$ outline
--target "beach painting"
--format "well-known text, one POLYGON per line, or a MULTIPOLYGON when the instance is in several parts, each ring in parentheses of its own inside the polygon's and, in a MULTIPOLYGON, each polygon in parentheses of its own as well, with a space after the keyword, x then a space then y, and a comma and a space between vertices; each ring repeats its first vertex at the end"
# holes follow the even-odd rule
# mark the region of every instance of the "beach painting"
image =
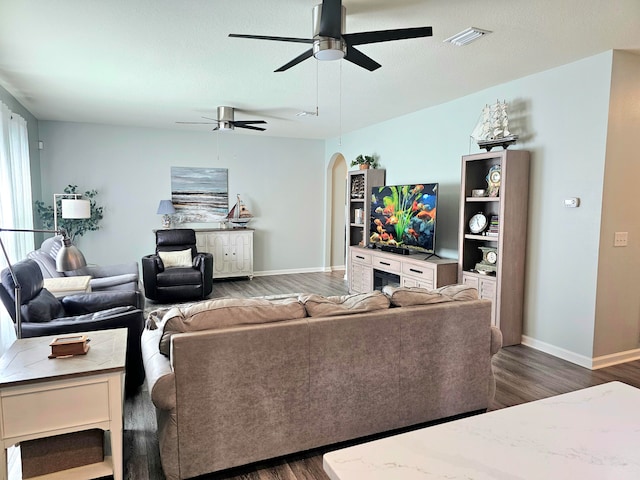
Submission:
POLYGON ((172 201, 176 211, 174 217, 177 223, 212 223, 225 221, 228 211, 228 169, 219 168, 171 167, 171 179, 172 201))

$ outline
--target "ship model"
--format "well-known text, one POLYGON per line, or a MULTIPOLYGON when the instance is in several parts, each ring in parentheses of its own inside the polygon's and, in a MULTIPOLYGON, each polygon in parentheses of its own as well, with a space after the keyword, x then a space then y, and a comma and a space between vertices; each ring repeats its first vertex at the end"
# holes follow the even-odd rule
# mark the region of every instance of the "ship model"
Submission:
POLYGON ((242 201, 239 195, 237 195, 237 201, 230 211, 226 217, 228 222, 232 224, 236 228, 245 228, 249 222, 254 218, 253 216, 242 201))
POLYGON ((472 138, 477 142, 479 147, 489 151, 494 147, 501 146, 505 149, 510 145, 517 141, 518 136, 511 133, 508 128, 508 118, 506 101, 502 102, 498 101, 494 104, 485 106, 478 122, 471 135, 472 138))

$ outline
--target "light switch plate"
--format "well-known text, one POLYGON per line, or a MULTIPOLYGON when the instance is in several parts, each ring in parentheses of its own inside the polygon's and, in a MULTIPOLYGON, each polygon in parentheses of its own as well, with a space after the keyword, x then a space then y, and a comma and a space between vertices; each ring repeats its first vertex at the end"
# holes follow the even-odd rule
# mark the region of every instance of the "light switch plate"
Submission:
POLYGON ((627 246, 628 244, 628 232, 615 232, 614 239, 614 247, 620 247, 627 246))

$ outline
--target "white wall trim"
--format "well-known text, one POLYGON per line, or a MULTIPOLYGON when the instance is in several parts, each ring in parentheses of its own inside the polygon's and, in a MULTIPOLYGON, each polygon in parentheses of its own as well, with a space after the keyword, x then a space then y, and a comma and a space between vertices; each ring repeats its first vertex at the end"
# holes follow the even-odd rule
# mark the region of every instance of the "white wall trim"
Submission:
POLYGON ((274 270, 254 272, 254 276, 284 275, 289 274, 311 273, 324 272, 331 272, 331 267, 311 267, 313 268, 294 269, 278 270, 274 270))
POLYGON ((536 339, 525 335, 522 335, 522 344, 527 346, 570 362, 589 369, 592 369, 592 359, 588 357, 570 351, 536 339))
POLYGON ((640 349, 635 349, 601 356, 592 358, 587 357, 524 335, 522 337, 522 344, 586 368, 594 370, 632 361, 640 360, 640 349))
POLYGON ((628 362, 640 359, 640 349, 634 349, 626 351, 595 357, 593 361, 592 369, 598 369, 614 365, 628 362))

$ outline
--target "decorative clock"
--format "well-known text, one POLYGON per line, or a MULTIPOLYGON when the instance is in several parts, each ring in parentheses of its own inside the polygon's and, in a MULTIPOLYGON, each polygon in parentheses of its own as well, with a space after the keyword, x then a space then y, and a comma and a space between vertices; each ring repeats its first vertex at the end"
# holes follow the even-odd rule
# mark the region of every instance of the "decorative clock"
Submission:
POLYGON ((483 257, 480 263, 476 263, 475 270, 480 273, 489 274, 495 274, 497 270, 498 255, 496 247, 477 247, 482 251, 483 257))
POLYGON ((479 234, 483 232, 487 228, 489 224, 488 220, 486 216, 483 212, 479 212, 473 215, 469 221, 469 229, 471 233, 475 234, 479 234))
POLYGON ((496 197, 499 195, 499 191, 501 182, 501 165, 494 165, 490 167, 486 179, 488 185, 487 192, 487 197, 496 197))

